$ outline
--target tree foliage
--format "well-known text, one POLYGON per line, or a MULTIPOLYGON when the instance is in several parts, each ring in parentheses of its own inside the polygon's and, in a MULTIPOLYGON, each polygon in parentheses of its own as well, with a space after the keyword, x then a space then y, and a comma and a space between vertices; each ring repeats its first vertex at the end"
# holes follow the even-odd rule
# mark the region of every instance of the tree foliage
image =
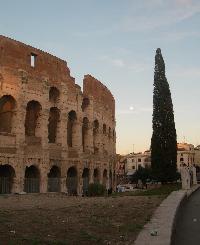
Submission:
POLYGON ((151 161, 153 174, 155 178, 159 181, 163 182, 174 181, 177 177, 177 168, 176 164, 177 158, 177 148, 176 131, 175 127, 173 107, 169 85, 165 75, 165 64, 160 49, 156 49, 155 62, 154 82, 153 103, 153 132, 151 142, 151 161))
POLYGON ((151 180, 152 178, 152 172, 151 168, 147 167, 143 168, 145 167, 140 166, 139 167, 135 172, 132 177, 132 181, 134 182, 138 182, 139 178, 141 180, 143 184, 146 184, 147 180, 151 180))

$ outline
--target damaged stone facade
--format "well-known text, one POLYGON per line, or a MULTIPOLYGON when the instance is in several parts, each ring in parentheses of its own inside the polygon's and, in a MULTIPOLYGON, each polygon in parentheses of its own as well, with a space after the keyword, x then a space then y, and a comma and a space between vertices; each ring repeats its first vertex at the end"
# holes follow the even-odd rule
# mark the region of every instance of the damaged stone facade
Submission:
POLYGON ((90 75, 84 76, 83 85, 83 91, 75 82, 65 61, 40 50, 0 35, 0 193, 41 192, 66 192, 70 195, 87 193, 88 183, 98 182, 105 185, 107 189, 115 186, 115 157, 116 153, 115 114, 115 101, 110 91, 99 81, 90 75))

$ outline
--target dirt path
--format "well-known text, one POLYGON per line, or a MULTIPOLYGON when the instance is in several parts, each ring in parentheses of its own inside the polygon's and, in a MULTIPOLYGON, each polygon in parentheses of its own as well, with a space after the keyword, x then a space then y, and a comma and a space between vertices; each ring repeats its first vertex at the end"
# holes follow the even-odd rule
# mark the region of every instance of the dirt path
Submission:
POLYGON ((0 196, 0 245, 21 245, 28 244, 26 245, 61 244, 68 244, 72 245, 81 244, 132 244, 144 223, 148 221, 152 213, 162 200, 162 198, 154 196, 150 197, 138 196, 108 197, 87 198, 75 197, 70 197, 60 194, 36 194, 34 195, 26 195, 0 196))

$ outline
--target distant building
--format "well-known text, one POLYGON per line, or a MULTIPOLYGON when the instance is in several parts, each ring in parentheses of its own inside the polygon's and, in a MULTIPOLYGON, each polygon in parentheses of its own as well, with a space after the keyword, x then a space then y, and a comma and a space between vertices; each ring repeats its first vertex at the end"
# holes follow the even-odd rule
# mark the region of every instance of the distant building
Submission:
POLYGON ((199 166, 200 168, 200 145, 198 145, 198 146, 194 148, 195 154, 194 161, 195 165, 199 166))
POLYGON ((127 156, 127 161, 126 168, 125 170, 127 175, 132 175, 140 166, 143 167, 150 167, 151 165, 151 152, 152 151, 148 150, 143 153, 142 152, 136 153, 132 153, 128 155, 127 156))
POLYGON ((179 172, 180 170, 181 163, 182 164, 187 164, 185 165, 190 166, 194 164, 195 162, 195 154, 194 145, 186 143, 177 143, 177 168, 179 172))

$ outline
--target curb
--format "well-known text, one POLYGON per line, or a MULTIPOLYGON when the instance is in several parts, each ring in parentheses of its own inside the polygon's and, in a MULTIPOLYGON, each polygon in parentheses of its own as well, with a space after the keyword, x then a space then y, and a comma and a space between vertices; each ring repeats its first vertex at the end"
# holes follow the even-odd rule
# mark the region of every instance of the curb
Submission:
POLYGON ((200 185, 195 185, 192 189, 188 190, 184 190, 174 191, 165 199, 163 201, 160 205, 156 210, 151 219, 144 227, 137 237, 136 242, 135 240, 134 245, 170 245, 171 243, 171 239, 174 225, 176 221, 176 218, 178 210, 183 201, 186 199, 194 192, 200 187, 200 185))

